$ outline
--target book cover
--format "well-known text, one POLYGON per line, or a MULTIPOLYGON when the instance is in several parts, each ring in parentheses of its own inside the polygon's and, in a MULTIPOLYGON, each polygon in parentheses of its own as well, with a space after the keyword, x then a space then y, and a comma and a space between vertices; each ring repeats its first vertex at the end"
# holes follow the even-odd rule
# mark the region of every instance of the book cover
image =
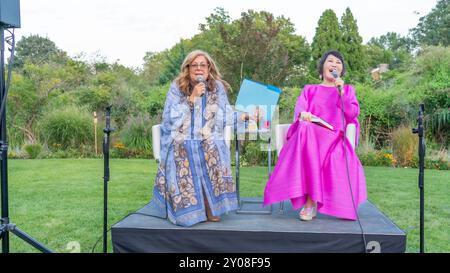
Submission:
POLYGON ((311 118, 311 122, 312 122, 325 127, 331 130, 334 130, 334 127, 330 124, 324 120, 318 117, 313 115, 311 118))

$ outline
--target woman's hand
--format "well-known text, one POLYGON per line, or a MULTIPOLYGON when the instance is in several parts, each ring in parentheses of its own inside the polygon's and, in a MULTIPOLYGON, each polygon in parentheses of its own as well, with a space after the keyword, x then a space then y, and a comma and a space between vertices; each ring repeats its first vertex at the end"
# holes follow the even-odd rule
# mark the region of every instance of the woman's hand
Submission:
POLYGON ((189 96, 189 100, 192 102, 194 102, 196 97, 202 96, 205 92, 206 88, 205 83, 201 82, 196 85, 195 86, 193 90, 191 95, 189 96))
POLYGON ((340 85, 340 95, 342 96, 344 93, 344 81, 340 78, 336 78, 338 79, 335 79, 334 83, 336 87, 339 87, 340 85))
POLYGON ((245 121, 249 120, 249 115, 246 113, 242 113, 240 117, 241 121, 245 121))
POLYGON ((257 123, 259 123, 260 120, 263 119, 264 115, 264 110, 258 107, 257 107, 253 113, 249 118, 257 123))
POLYGON ((241 115, 241 119, 242 121, 246 121, 251 120, 256 122, 257 124, 264 116, 264 111, 262 109, 258 108, 256 108, 252 115, 247 114, 249 113, 244 113, 241 115))
POLYGON ((306 121, 311 122, 312 114, 309 112, 301 112, 300 117, 301 120, 305 120, 306 121))

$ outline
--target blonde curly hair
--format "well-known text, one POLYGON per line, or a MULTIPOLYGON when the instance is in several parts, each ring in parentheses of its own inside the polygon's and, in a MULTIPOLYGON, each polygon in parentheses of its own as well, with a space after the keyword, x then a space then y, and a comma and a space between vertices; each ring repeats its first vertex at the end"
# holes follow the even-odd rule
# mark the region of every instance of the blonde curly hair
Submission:
POLYGON ((222 77, 218 69, 216 64, 209 54, 201 50, 194 50, 188 54, 181 65, 180 72, 178 76, 175 81, 180 89, 186 96, 190 96, 192 92, 194 86, 192 86, 190 79, 189 65, 199 56, 204 56, 208 63, 208 75, 207 86, 209 91, 215 92, 216 88, 216 81, 222 82, 225 87, 225 90, 229 89, 230 85, 226 81, 222 80, 222 77))

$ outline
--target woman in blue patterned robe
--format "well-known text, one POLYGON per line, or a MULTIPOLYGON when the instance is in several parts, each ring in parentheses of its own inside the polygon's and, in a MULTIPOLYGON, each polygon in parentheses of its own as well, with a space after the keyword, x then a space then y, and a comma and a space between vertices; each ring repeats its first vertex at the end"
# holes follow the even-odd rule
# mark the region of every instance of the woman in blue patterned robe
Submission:
MULTIPOLYGON (((172 223, 183 226, 190 226, 202 221, 220 221, 219 215, 238 208, 238 203, 235 184, 231 173, 230 158, 230 152, 224 140, 224 129, 226 125, 233 126, 233 111, 229 104, 226 92, 227 83, 223 81, 214 61, 206 52, 197 50, 189 53, 182 65, 180 74, 170 87, 167 95, 162 118, 161 129, 161 159, 155 181, 152 201, 150 205, 159 217, 168 218, 172 223)), ((248 115, 243 114, 237 119, 239 127, 243 127, 248 115)))

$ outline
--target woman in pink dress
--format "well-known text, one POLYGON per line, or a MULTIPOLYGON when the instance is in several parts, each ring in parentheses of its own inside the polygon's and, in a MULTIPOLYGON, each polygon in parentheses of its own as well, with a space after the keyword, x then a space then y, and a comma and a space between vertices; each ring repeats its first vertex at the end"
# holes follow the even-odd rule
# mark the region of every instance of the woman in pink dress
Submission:
POLYGON ((365 178, 363 168, 351 144, 345 136, 345 129, 347 124, 352 123, 356 125, 356 143, 358 143, 359 129, 359 123, 357 118, 359 114, 359 105, 355 95, 355 89, 350 85, 344 85, 344 81, 340 77, 345 74, 345 65, 342 55, 336 51, 329 51, 322 56, 318 68, 323 83, 314 85, 306 85, 298 98, 295 108, 294 122, 290 127, 287 134, 287 141, 282 149, 277 163, 266 185, 264 196, 264 206, 286 200, 291 200, 294 210, 303 207, 299 214, 301 220, 312 220, 318 212, 344 219, 357 220, 357 207, 367 199, 365 178), (310 121, 313 116, 319 117, 332 125, 333 129, 326 128, 310 121), (344 122, 343 120, 342 109, 344 109, 344 122), (347 173, 347 165, 348 161, 348 176, 347 173))

